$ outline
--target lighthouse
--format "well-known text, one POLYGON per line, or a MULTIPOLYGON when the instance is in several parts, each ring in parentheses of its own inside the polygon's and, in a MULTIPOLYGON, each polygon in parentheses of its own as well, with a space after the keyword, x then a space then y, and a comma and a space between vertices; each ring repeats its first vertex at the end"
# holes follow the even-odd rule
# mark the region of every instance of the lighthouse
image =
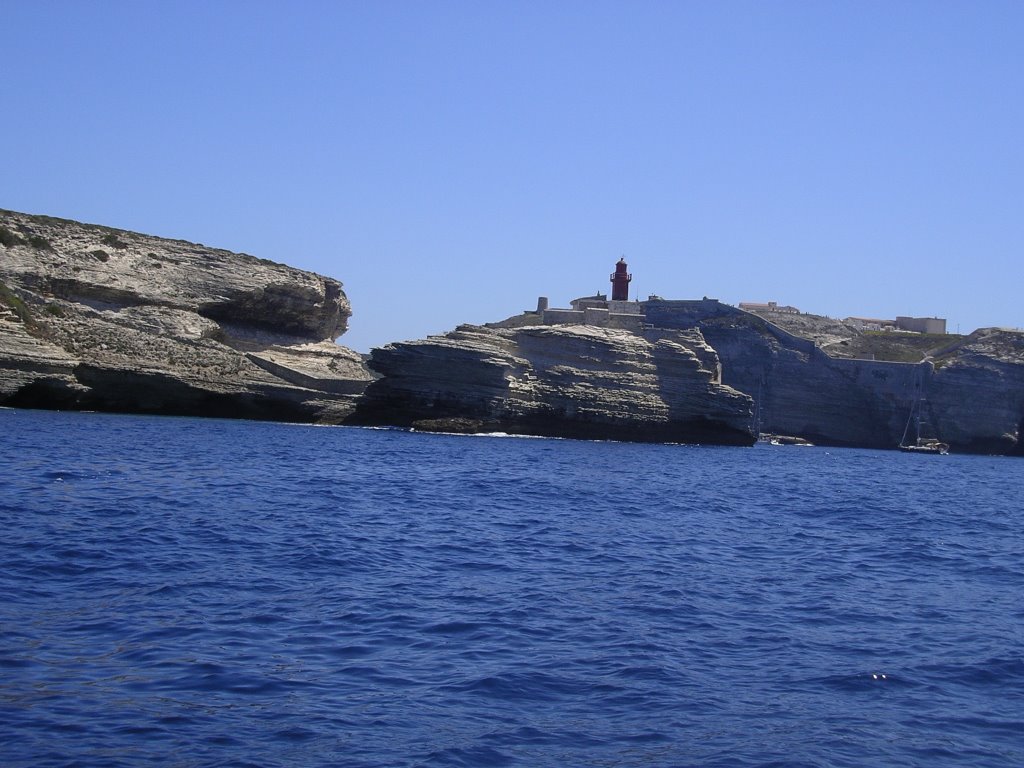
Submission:
POLYGON ((615 265, 615 272, 610 275, 610 279, 612 284, 612 301, 628 301, 628 286, 632 278, 631 274, 627 273, 627 264, 622 257, 615 265))

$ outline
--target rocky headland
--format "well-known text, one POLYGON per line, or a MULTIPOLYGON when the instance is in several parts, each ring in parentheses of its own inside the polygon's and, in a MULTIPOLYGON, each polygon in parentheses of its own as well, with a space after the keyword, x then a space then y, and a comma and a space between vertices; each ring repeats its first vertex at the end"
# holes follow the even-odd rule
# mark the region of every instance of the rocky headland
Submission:
POLYGON ((48 217, 0 211, 0 405, 11 406, 339 423, 353 411, 355 401, 372 378, 358 354, 333 342, 343 333, 352 310, 338 281, 250 256, 196 244, 48 217))
POLYGON ((362 424, 389 424, 429 431, 502 432, 515 434, 657 442, 702 442, 751 445, 752 399, 720 382, 719 358, 697 331, 651 331, 636 333, 621 329, 576 325, 503 328, 466 325, 442 336, 394 344, 373 350, 369 365, 382 377, 368 387, 351 421, 362 424))
POLYGON ((751 440, 757 433, 783 436, 781 441, 891 449, 918 436, 947 442, 957 452, 1024 455, 1024 332, 985 328, 967 336, 861 332, 838 321, 804 314, 768 319, 710 299, 674 301, 653 299, 632 303, 638 315, 598 314, 591 326, 565 310, 526 312, 484 327, 466 326, 443 336, 376 349, 368 363, 382 378, 369 387, 353 418, 359 421, 455 431, 500 431, 639 440, 711 442, 751 440), (749 397, 750 412, 735 398, 739 392, 749 397))
POLYGON ((913 413, 920 416, 922 436, 948 442, 954 451, 1024 455, 1024 331, 985 328, 967 336, 862 332, 839 321, 800 313, 752 314, 711 299, 631 302, 598 296, 575 300, 573 309, 532 311, 483 326, 464 326, 444 335, 375 348, 367 364, 359 354, 336 344, 352 311, 338 281, 253 257, 190 243, 47 217, 0 211, 0 405, 393 426, 436 431, 487 432, 644 441, 748 444, 764 432, 829 445, 894 448, 903 440, 913 413))

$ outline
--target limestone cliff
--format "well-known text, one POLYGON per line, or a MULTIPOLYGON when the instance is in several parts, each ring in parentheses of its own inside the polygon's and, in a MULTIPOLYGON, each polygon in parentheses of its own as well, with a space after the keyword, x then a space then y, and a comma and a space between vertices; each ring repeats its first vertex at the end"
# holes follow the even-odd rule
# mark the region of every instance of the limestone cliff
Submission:
POLYGON ((372 377, 357 353, 333 343, 344 332, 351 309, 339 281, 249 256, 189 243, 47 217, 0 211, 0 405, 336 422, 345 418, 372 377))
POLYGON ((752 444, 750 398, 718 382, 718 357, 697 332, 651 331, 642 335, 623 330, 576 325, 503 328, 466 325, 447 334, 423 340, 392 344, 374 350, 369 365, 383 377, 369 387, 354 416, 355 423, 411 426, 426 429, 505 432, 521 434, 644 441, 698 442, 752 444))
POLYGON ((924 425, 922 433, 950 444, 954 451, 1008 454, 1024 454, 1024 332, 986 329, 951 342, 916 363, 837 358, 823 351, 815 342, 785 330, 761 318, 712 300, 645 302, 647 321, 665 327, 698 328, 722 360, 723 382, 755 398, 755 423, 759 431, 798 436, 822 444, 893 448, 900 443, 913 407, 919 405, 924 425))
POLYGON ((1024 455, 1024 331, 999 329, 979 329, 937 360, 934 376, 925 393, 926 419, 932 424, 944 440, 967 451, 1024 455))

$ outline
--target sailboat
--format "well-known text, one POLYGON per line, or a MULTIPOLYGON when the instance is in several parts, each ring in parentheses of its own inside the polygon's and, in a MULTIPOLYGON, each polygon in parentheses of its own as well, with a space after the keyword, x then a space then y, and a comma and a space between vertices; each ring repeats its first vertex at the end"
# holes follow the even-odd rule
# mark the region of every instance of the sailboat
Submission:
POLYGON ((949 445, 933 438, 922 438, 920 432, 921 421, 920 416, 920 400, 916 400, 912 407, 899 446, 899 450, 907 452, 946 455, 949 451, 949 445), (915 425, 914 441, 910 443, 906 442, 912 421, 915 425))

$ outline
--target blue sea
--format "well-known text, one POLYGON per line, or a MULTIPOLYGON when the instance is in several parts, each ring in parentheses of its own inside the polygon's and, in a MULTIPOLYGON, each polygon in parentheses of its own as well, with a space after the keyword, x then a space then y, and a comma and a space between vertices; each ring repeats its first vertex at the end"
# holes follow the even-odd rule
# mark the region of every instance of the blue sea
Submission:
POLYGON ((773 766, 1024 766, 1024 466, 1022 459, 762 445, 740 448, 422 434, 397 431, 211 420, 0 410, 0 764, 7 766, 773 766))

